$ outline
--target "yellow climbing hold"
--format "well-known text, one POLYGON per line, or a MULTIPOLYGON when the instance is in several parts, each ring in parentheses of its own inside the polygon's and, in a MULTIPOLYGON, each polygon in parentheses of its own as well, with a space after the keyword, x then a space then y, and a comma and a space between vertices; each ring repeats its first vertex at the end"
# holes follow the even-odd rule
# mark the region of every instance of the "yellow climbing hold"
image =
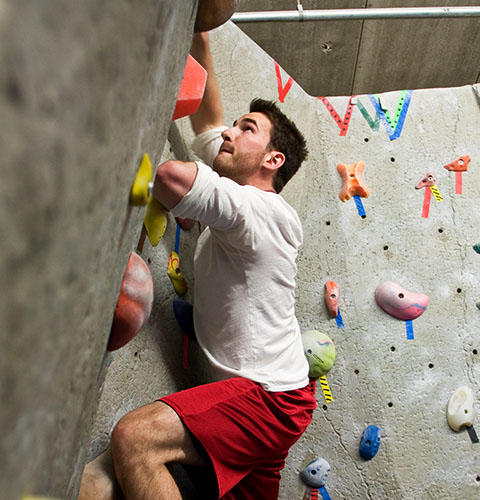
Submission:
POLYGON ((174 251, 172 251, 169 258, 167 269, 167 273, 178 295, 183 296, 187 292, 188 286, 182 274, 181 270, 179 266, 179 258, 178 254, 174 251))
POLYGON ((130 204, 136 206, 142 206, 146 205, 151 197, 149 193, 149 184, 152 178, 152 166, 148 155, 145 153, 140 164, 136 177, 131 189, 130 198, 130 204))
POLYGON ((168 220, 166 212, 162 205, 153 197, 148 204, 144 221, 144 225, 146 229, 149 240, 152 246, 157 246, 165 232, 168 220))

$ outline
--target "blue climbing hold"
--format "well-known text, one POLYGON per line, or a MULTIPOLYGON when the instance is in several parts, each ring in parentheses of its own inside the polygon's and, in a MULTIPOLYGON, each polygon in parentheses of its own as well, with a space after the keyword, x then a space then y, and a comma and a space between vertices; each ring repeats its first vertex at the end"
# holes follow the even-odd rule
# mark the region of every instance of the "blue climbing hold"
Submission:
POLYGON ((380 445, 381 438, 381 434, 380 430, 377 426, 373 425, 368 425, 365 429, 362 434, 359 451, 360 455, 363 459, 368 460, 372 459, 377 453, 380 445))
POLYGON ((173 301, 173 309, 176 320, 180 327, 187 336, 192 340, 196 340, 196 336, 194 328, 193 315, 193 306, 187 302, 176 298, 173 301))
POLYGON ((321 458, 317 458, 309 463, 305 468, 301 471, 300 476, 304 483, 308 486, 312 488, 319 488, 324 486, 327 477, 330 470, 330 465, 325 459, 321 458))

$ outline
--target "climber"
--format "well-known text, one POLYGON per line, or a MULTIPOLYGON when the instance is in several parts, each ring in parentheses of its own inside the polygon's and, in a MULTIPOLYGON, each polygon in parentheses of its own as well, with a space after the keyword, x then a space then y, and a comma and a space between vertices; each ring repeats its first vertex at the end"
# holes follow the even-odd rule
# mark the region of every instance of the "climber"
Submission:
POLYGON ((316 402, 308 384, 308 364, 304 355, 299 326, 294 311, 296 256, 302 240, 302 228, 297 213, 278 194, 298 169, 307 155, 305 140, 294 124, 272 102, 256 99, 252 101, 249 112, 241 116, 228 128, 223 125, 223 112, 209 48, 208 33, 195 33, 191 54, 209 71, 204 99, 190 122, 195 133, 194 150, 205 163, 170 160, 157 168, 153 194, 174 216, 198 220, 207 227, 198 239, 195 256, 194 323, 199 344, 211 365, 213 382, 172 394, 130 412, 119 421, 112 433, 111 449, 85 468, 79 499, 102 498, 122 498, 119 487, 126 499, 182 499, 179 490, 167 466, 171 462, 206 468, 205 478, 212 477, 214 488, 211 498, 273 500, 278 497, 280 475, 289 449, 309 425, 316 402), (117 484, 113 478, 112 457, 117 484))

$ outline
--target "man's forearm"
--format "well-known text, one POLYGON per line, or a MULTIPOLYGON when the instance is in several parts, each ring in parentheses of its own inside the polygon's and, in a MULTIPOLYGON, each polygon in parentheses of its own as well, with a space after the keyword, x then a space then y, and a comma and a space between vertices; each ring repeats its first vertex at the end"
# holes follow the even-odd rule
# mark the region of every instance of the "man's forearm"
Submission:
POLYGON ((210 51, 209 36, 207 32, 202 33, 195 33, 193 39, 192 45, 190 53, 205 69, 208 74, 206 86, 202 101, 196 113, 190 116, 191 123, 194 133, 197 135, 209 129, 223 125, 223 112, 220 94, 214 71, 213 62, 210 51))

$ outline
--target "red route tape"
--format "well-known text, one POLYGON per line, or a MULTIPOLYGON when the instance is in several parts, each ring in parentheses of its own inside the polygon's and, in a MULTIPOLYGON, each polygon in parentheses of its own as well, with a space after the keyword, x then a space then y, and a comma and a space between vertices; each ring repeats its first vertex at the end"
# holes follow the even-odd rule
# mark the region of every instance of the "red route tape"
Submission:
POLYGON ((351 117, 354 104, 351 102, 353 97, 356 96, 351 96, 349 100, 343 121, 337 112, 327 98, 323 97, 318 97, 323 103, 339 127, 340 129, 340 136, 345 136, 347 132, 351 117))
POLYGON ((457 171, 455 172, 456 176, 456 194, 462 194, 462 171, 457 171))
POLYGON ((423 205, 422 214, 422 218, 428 218, 431 199, 431 191, 429 187, 426 187, 425 190, 423 205))
POLYGON ((283 103, 285 99, 285 98, 292 86, 294 81, 292 77, 290 77, 284 87, 282 81, 280 72, 280 68, 277 62, 275 61, 274 60, 276 74, 277 78, 278 88, 279 99, 281 103, 283 103))

